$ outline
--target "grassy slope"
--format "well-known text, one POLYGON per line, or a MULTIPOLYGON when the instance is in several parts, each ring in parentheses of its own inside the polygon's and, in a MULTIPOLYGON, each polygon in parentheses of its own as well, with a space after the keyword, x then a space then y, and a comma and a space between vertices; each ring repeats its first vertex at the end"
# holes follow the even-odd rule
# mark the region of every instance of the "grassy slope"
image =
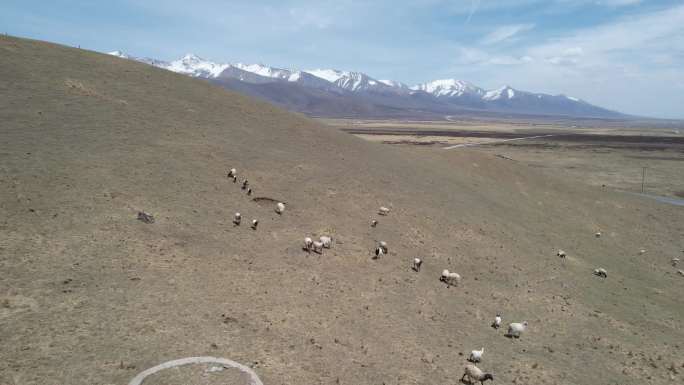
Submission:
POLYGON ((40 42, 0 37, 0 296, 0 383, 124 384, 139 371, 165 360, 194 355, 215 355, 253 364, 266 384, 366 384, 457 383, 465 361, 458 353, 485 346, 483 369, 494 372, 497 383, 616 383, 670 382, 669 364, 684 365, 671 340, 683 340, 682 278, 675 275, 667 261, 682 249, 683 210, 545 178, 523 165, 468 150, 427 155, 365 142, 298 116, 197 80, 118 58, 40 42), (231 165, 249 178, 257 195, 287 201, 288 211, 279 218, 271 206, 252 202, 224 176, 231 165), (487 327, 498 310, 507 322, 529 320, 531 329, 525 337, 514 342, 487 327), (299 242, 307 234, 331 233, 339 243, 322 257, 304 255, 299 242), (463 287, 447 289, 436 280, 444 267, 463 275, 463 287), (233 212, 262 220, 257 232, 230 224, 233 212), (379 239, 388 241, 392 254, 379 261, 370 261, 370 250, 379 239), (367 225, 380 204, 394 207, 375 230, 367 225), (138 209, 154 213, 158 222, 148 226, 134 219, 138 209), (409 271, 409 260, 418 254, 427 261, 419 275, 409 271), (593 278, 590 271, 600 265, 608 269, 608 280, 593 278), (558 247, 570 253, 564 264, 553 256, 558 247), (606 234, 598 240, 592 236, 598 227, 606 234))

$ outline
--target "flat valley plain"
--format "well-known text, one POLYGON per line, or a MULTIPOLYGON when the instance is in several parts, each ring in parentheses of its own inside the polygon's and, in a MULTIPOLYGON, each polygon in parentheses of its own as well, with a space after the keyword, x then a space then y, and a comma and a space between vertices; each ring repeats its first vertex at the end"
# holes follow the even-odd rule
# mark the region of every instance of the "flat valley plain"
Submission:
POLYGON ((543 121, 516 121, 456 120, 450 117, 451 121, 412 121, 339 119, 320 119, 325 123, 370 141, 411 148, 418 152, 447 151, 472 151, 489 154, 514 162, 523 164, 554 176, 562 175, 575 182, 626 192, 641 193, 643 188, 643 193, 680 199, 684 199, 684 123, 656 123, 651 125, 647 122, 595 120, 581 122, 543 121))

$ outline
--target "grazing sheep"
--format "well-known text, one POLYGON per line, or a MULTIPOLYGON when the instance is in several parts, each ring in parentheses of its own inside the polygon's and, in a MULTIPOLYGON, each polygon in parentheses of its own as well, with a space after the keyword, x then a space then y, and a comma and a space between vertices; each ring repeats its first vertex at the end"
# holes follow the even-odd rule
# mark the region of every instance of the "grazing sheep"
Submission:
POLYGON ((276 206, 275 210, 277 214, 282 215, 282 214, 285 210, 285 206, 284 203, 280 202, 279 201, 276 205, 276 206))
POLYGON ((419 272, 421 268, 423 261, 419 258, 414 258, 413 260, 412 269, 417 272, 419 272))
POLYGON ((247 195, 250 196, 252 193, 252 188, 249 188, 247 191, 247 195))
POLYGON ((319 241, 314 241, 313 244, 313 251, 319 254, 322 254, 323 250, 323 243, 319 241))
POLYGON ((509 324, 508 332, 507 332, 506 336, 510 337, 519 338, 521 334, 525 331, 527 326, 529 322, 525 321, 521 323, 513 323, 509 324))
POLYGON ((371 227, 376 227, 378 223, 378 221, 376 220, 372 220, 371 223, 371 227))
POLYGON ((232 177, 236 176, 236 170, 235 168, 231 168, 228 173, 227 176, 228 178, 232 178, 232 177))
POLYGON ((557 255, 558 257, 562 258, 566 258, 566 253, 562 250, 558 250, 557 255))
POLYGON ((147 224, 151 224, 155 222, 155 220, 152 214, 147 213, 143 211, 139 211, 137 215, 137 219, 147 224))
POLYGON ((499 313, 497 313, 495 318, 494 321, 491 326, 495 329, 497 329, 501 326, 502 318, 499 313))
POLYGON ((461 276, 458 274, 445 269, 442 273, 439 280, 445 283, 449 286, 457 286, 461 280, 461 276))
POLYGON ((374 255, 373 259, 379 259, 384 253, 383 249, 379 246, 377 246, 374 251, 374 255))
POLYGON ((236 183, 237 181, 237 176, 233 176, 233 183, 236 183))
POLYGON ((313 244, 313 242, 311 238, 309 237, 305 237, 304 240, 304 246, 303 248, 308 252, 310 252, 312 248, 313 244))
POLYGON ((676 257, 671 260, 671 262, 673 267, 676 267, 680 261, 680 259, 676 257))
POLYGON ((646 252, 646 250, 644 249, 642 249, 638 252, 641 254, 647 253, 646 252))
POLYGON ((480 369, 473 364, 469 364, 465 366, 465 371, 461 379, 463 383, 468 377, 468 383, 472 384, 478 381, 483 385, 484 381, 489 380, 493 380, 493 374, 485 373, 480 369))
POLYGON ((324 248, 326 248, 330 249, 332 245, 332 238, 328 236, 321 236, 319 239, 319 240, 323 245, 324 248))
POLYGON ((389 214, 390 210, 389 208, 383 206, 379 208, 379 210, 378 214, 381 215, 385 216, 389 214))
POLYGON ((236 212, 233 219, 233 223, 237 226, 239 226, 241 222, 241 215, 238 211, 237 214, 236 212))
POLYGON ((598 232, 595 233, 595 237, 598 238, 600 238, 602 234, 599 230, 598 232))
POLYGON ((484 353, 484 349, 482 346, 481 350, 472 350, 468 359, 469 361, 474 363, 476 362, 480 362, 483 354, 484 353))
POLYGON ((384 254, 387 254, 388 252, 387 243, 384 241, 380 241, 379 243, 379 247, 382 249, 384 254))
POLYGON ((242 185, 242 189, 244 190, 247 189, 247 188, 249 184, 248 180, 246 179, 245 179, 242 185))
POLYGON ((684 270, 678 270, 677 273, 682 276, 684 276, 684 270))
POLYGON ((593 271, 593 274, 603 278, 607 278, 607 271, 603 268, 598 268, 593 271))
POLYGON ((259 222, 258 220, 254 219, 252 222, 251 228, 254 230, 256 230, 259 222))

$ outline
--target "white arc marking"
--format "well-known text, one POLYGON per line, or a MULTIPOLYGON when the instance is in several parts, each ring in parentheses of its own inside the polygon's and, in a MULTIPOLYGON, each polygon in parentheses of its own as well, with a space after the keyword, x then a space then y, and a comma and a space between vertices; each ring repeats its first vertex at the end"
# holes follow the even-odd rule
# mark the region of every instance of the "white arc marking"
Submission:
POLYGON ((145 378, 165 369, 191 364, 215 363, 236 368, 245 373, 249 374, 250 378, 250 385, 263 385, 263 383, 252 369, 244 365, 228 359, 204 356, 205 357, 190 357, 169 361, 150 368, 140 373, 130 381, 128 385, 141 385, 145 378))

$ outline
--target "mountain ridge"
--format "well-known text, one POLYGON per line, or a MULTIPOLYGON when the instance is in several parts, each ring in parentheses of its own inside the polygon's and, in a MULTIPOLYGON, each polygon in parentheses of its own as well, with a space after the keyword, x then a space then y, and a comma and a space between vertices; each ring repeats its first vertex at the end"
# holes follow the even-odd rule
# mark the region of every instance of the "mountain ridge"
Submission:
MULTIPOLYGON (((237 89, 282 106, 282 94, 288 86, 275 87, 281 95, 277 97, 263 91, 263 87, 258 91, 251 89, 260 84, 278 82, 299 85, 288 88, 294 99, 302 100, 299 105, 287 104, 288 109, 319 116, 336 117, 346 115, 322 99, 344 95, 348 99, 358 99, 353 103, 358 103, 362 99, 376 107, 368 110, 388 109, 396 111, 419 100, 421 115, 440 115, 464 109, 480 112, 500 112, 527 115, 531 114, 555 116, 610 118, 624 118, 628 115, 590 104, 578 98, 562 94, 554 95, 519 90, 507 85, 489 91, 466 81, 452 78, 435 80, 410 86, 396 80, 378 80, 363 72, 328 69, 297 70, 273 67, 262 64, 217 63, 189 53, 179 59, 168 62, 150 58, 139 58, 120 51, 113 51, 108 54, 125 59, 134 60, 182 74, 206 79, 230 89, 237 89), (323 90, 332 95, 306 92, 302 87, 323 90), (310 106, 326 104, 326 108, 312 111, 310 106), (226 82, 225 79, 234 79, 248 84, 238 85, 234 82, 226 82), (378 105, 376 99, 382 99, 382 105, 378 105)), ((351 116, 366 117, 374 115, 365 113, 351 116)))

